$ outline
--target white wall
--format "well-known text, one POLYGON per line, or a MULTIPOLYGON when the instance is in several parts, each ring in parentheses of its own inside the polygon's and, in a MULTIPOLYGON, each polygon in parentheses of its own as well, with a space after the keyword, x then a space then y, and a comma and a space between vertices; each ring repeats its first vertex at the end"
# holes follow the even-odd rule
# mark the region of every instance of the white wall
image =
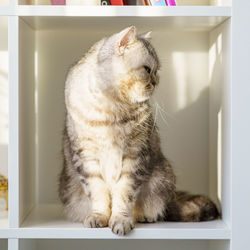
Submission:
POLYGON ((231 189, 230 185, 231 175, 231 73, 231 43, 230 20, 228 20, 210 32, 209 68, 210 93, 209 98, 209 129, 209 163, 210 167, 209 176, 209 193, 213 200, 223 204, 223 214, 224 220, 228 222, 230 219, 230 205, 231 189))
MULTIPOLYGON (((208 194, 208 134, 209 130, 208 97, 208 32, 175 32, 154 28, 153 37, 153 42, 158 52, 162 63, 160 87, 154 98, 165 111, 159 110, 158 117, 158 123, 160 128, 163 150, 173 164, 178 180, 178 187, 196 193, 203 193, 208 194)), ((38 203, 58 202, 57 194, 58 176, 62 167, 62 156, 61 152, 64 117, 64 82, 68 68, 84 54, 93 43, 109 33, 105 30, 101 33, 99 28, 88 31, 84 30, 62 30, 40 31, 36 33, 36 51, 38 56, 37 65, 38 70, 36 75, 38 99, 37 124, 38 136, 37 153, 37 183, 38 203)), ((110 33, 117 31, 124 25, 118 22, 109 29, 110 33)), ((102 24, 97 22, 96 27, 102 24)))
POLYGON ((8 4, 8 0, 1 0, 0 3, 0 5, 7 5, 8 4))

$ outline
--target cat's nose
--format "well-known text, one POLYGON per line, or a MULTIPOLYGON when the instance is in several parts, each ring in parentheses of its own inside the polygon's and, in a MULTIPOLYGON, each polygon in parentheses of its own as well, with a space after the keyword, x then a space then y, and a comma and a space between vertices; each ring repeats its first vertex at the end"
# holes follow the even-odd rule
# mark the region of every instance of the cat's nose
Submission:
POLYGON ((157 79, 155 77, 151 77, 151 82, 154 87, 157 85, 157 79))

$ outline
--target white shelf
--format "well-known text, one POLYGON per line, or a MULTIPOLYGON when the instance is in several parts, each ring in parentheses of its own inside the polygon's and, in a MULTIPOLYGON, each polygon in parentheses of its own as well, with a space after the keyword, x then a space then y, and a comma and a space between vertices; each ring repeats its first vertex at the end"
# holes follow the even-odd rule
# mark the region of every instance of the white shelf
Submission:
POLYGON ((35 30, 57 30, 55 29, 64 30, 82 30, 87 29, 93 31, 99 31, 100 27, 105 27, 105 31, 109 32, 114 29, 120 29, 121 27, 125 27, 133 25, 142 30, 153 30, 157 29, 164 30, 168 30, 172 29, 186 31, 209 31, 225 21, 229 17, 225 16, 164 16, 160 17, 144 16, 132 16, 128 18, 124 16, 117 16, 113 17, 109 16, 100 16, 96 17, 92 16, 81 16, 83 17, 75 16, 56 16, 22 16, 21 18, 27 23, 35 30))
MULTIPOLYGON (((101 228, 96 229, 90 228, 84 228, 81 223, 72 223, 66 220, 64 216, 60 205, 40 205, 31 211, 25 220, 19 232, 19 236, 22 238, 68 238, 97 239, 121 239, 121 237, 113 234, 109 228, 101 228)), ((230 239, 230 229, 226 226, 224 222, 220 220, 215 220, 217 221, 194 223, 184 223, 166 222, 147 224, 137 224, 134 230, 128 235, 122 238, 135 239, 230 239)))
POLYGON ((19 5, 14 7, 8 6, 0 6, 0 15, 7 15, 30 16, 91 16, 95 17, 100 16, 108 16, 112 17, 117 16, 159 17, 165 16, 174 17, 182 16, 189 17, 231 17, 231 7, 229 6, 187 6, 166 7, 148 6, 45 6, 19 5))
MULTIPOLYGON (((80 249, 75 242, 86 243, 90 239, 95 243, 99 239, 141 239, 143 249, 150 248, 145 239, 167 239, 157 242, 163 242, 159 249, 180 249, 186 249, 187 242, 195 243, 194 247, 187 245, 187 249, 228 250, 248 249, 249 244, 246 215, 249 207, 249 200, 242 195, 249 187, 249 157, 245 153, 249 147, 249 116, 246 116, 249 105, 249 88, 245 84, 250 78, 247 61, 249 52, 249 23, 249 0, 234 0, 232 6, 187 6, 165 7, 127 6, 44 6, 18 5, 19 0, 9 0, 9 5, 0 5, 0 16, 8 16, 9 88, 9 129, 10 133, 9 148, 9 181, 10 205, 9 218, 0 219, 0 250, 2 241, 6 244, 8 239, 9 250, 22 250, 59 249, 67 241, 68 249, 80 249), (50 145, 51 138, 55 133, 53 125, 43 111, 55 104, 54 110, 59 111, 56 118, 60 118, 62 93, 65 68, 99 38, 113 33, 128 25, 136 25, 141 32, 152 29, 156 38, 154 42, 163 60, 162 82, 172 84, 164 87, 166 95, 162 95, 165 106, 176 111, 167 129, 174 128, 174 133, 167 134, 167 148, 175 167, 178 180, 186 185, 184 190, 209 194, 212 199, 219 198, 224 220, 196 223, 173 223, 137 224, 135 229, 125 237, 114 235, 109 228, 97 229, 84 228, 81 223, 71 223, 65 219, 60 205, 47 205, 58 198, 55 183, 59 171, 59 160, 55 159, 61 141, 57 140, 50 145), (38 106, 33 106, 34 88, 39 98, 38 106), (33 123, 33 112, 38 107, 39 118, 33 123), (39 134, 34 133, 34 124, 39 126, 39 134), (53 86, 56 97, 48 94, 53 86), (39 143, 33 147, 34 138, 38 138, 39 143), (36 202, 43 205, 30 209, 36 202), (178 144, 178 140, 183 142, 182 148, 178 144), (52 239, 59 239, 55 245, 52 239), (182 130, 180 124, 185 124, 182 130), (79 241, 69 239, 84 239, 79 241), (202 87, 209 84, 209 88, 202 87)), ((222 0, 188 0, 193 3, 221 4, 222 0)), ((119 241, 115 241, 123 247, 130 246, 119 241)), ((162 121, 161 127, 167 127, 162 121)), ((111 249, 105 245, 102 249, 111 249)))
POLYGON ((170 7, 136 6, 73 6, 18 6, 17 10, 17 14, 21 16, 96 16, 158 16, 219 16, 223 16, 227 17, 231 16, 231 7, 204 6, 184 6, 170 7))

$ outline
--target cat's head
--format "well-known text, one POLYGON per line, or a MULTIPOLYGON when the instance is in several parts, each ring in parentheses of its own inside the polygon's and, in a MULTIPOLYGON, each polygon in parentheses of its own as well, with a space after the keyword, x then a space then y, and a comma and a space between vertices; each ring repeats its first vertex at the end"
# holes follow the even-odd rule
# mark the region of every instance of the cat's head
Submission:
POLYGON ((156 53, 149 41, 150 37, 150 32, 139 35, 136 34, 136 28, 133 26, 125 29, 107 39, 107 40, 100 52, 99 61, 103 61, 103 65, 106 65, 106 72, 108 72, 112 78, 112 85, 111 87, 115 89, 114 93, 118 95, 121 100, 132 103, 142 102, 148 100, 152 94, 159 81, 159 77, 157 72, 159 69, 159 61, 156 53))

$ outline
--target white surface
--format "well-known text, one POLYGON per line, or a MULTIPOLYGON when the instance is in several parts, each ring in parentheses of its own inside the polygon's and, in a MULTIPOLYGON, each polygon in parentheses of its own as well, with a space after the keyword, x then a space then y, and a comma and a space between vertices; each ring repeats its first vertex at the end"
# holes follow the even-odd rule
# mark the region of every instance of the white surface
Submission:
POLYGON ((9 186, 9 227, 18 227, 19 223, 19 165, 19 88, 18 81, 19 77, 18 70, 18 49, 19 43, 18 34, 18 17, 14 16, 10 16, 8 20, 8 26, 9 30, 8 35, 9 61, 9 151, 8 157, 9 169, 8 167, 9 174, 9 178, 8 182, 9 186))
MULTIPOLYGON (((17 239, 9 239, 8 242, 8 250, 18 250, 19 248, 19 240, 17 239)), ((32 250, 31 248, 30 250, 32 250)))
POLYGON ((1 0, 0 3, 0 5, 8 5, 8 0, 1 0))
POLYGON ((250 5, 250 0, 233 0, 233 12, 234 18, 232 24, 232 96, 232 185, 232 250, 249 249, 249 229, 250 215, 249 211, 250 203, 250 195, 248 195, 250 188, 250 159, 249 155, 250 151, 250 114, 249 110, 250 104, 250 73, 249 66, 250 44, 250 37, 249 32, 246 32, 245 28, 250 29, 250 17, 249 13, 250 5))
POLYGON ((125 250, 129 249, 136 250, 193 250, 227 250, 225 247, 228 241, 224 240, 158 240, 132 240, 126 239, 125 241, 117 240, 83 240, 79 240, 47 239, 36 240, 32 239, 25 239, 20 241, 20 250, 70 250, 68 249, 75 250, 83 249, 94 250, 107 249, 114 250, 118 249, 121 250, 125 250))
MULTIPOLYGON (((24 238, 87 238, 108 239, 122 238, 113 234, 109 228, 102 228, 94 229, 84 228, 81 223, 72 223, 66 220, 63 214, 61 206, 55 205, 41 205, 32 210, 21 226, 22 228, 20 234, 24 238)), ((140 239, 207 239, 230 239, 230 231, 222 221, 218 220, 218 221, 194 223, 181 223, 167 222, 147 224, 137 224, 135 229, 129 235, 122 237, 123 238, 140 239)))
POLYGON ((184 6, 168 7, 146 6, 82 6, 22 6, 24 5, 16 7, 16 14, 23 16, 205 16, 209 17, 216 16, 231 16, 231 7, 204 6, 184 6))
MULTIPOLYGON (((193 23, 202 21, 201 25, 208 26, 212 26, 221 22, 226 18, 219 18, 222 17, 227 17, 231 16, 231 7, 229 6, 217 7, 219 6, 182 6, 170 7, 148 6, 62 6, 22 5, 15 6, 12 1, 12 5, 6 6, 0 6, 0 15, 7 15, 30 16, 91 16, 95 17, 98 16, 102 17, 123 16, 139 16, 137 17, 150 16, 155 17, 159 16, 182 17, 187 21, 188 19, 183 17, 206 17, 208 18, 202 18, 200 19, 196 18, 191 22, 193 23)), ((183 21, 182 24, 186 24, 183 21)))
POLYGON ((210 169, 209 173, 210 177, 209 193, 213 199, 219 201, 222 205, 222 212, 224 220, 230 225, 231 213, 231 154, 231 90, 231 70, 231 37, 230 20, 228 20, 210 32, 210 47, 209 56, 210 70, 209 74, 210 86, 209 102, 210 104, 209 109, 210 117, 209 121, 210 125, 210 132, 209 136, 210 148, 210 156, 209 161, 210 169))

